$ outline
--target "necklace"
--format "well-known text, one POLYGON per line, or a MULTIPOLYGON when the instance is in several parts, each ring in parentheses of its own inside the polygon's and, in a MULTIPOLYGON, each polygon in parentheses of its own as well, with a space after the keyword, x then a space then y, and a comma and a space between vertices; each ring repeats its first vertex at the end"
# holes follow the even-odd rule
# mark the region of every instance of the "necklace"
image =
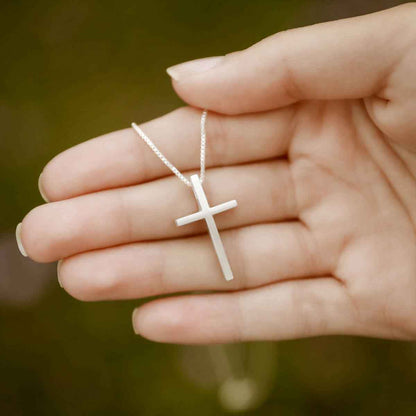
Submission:
POLYGON ((211 207, 208 202, 207 198, 203 189, 202 184, 205 178, 206 131, 205 127, 207 116, 207 110, 203 110, 201 117, 201 134, 200 157, 200 175, 195 174, 191 176, 189 180, 165 157, 153 142, 142 130, 136 123, 132 123, 132 127, 136 132, 165 165, 187 186, 192 188, 196 200, 199 208, 198 212, 176 219, 176 225, 181 226, 201 220, 205 220, 224 278, 228 281, 233 280, 233 275, 220 235, 213 216, 217 214, 236 207, 237 201, 233 200, 211 207))

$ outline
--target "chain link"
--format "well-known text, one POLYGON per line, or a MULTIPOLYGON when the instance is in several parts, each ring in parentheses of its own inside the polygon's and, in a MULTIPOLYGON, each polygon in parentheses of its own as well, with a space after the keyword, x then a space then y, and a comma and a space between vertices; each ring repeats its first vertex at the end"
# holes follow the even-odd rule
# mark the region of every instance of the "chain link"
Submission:
MULTIPOLYGON (((165 165, 186 185, 191 188, 192 186, 191 182, 169 161, 161 152, 153 142, 134 121, 131 125, 136 132, 165 165)), ((203 110, 201 117, 201 133, 200 156, 200 182, 202 183, 205 177, 205 165, 206 143, 206 127, 205 129, 207 114, 207 110, 203 110)))
POLYGON ((200 180, 201 184, 204 181, 205 177, 205 165, 206 143, 206 127, 205 129, 207 114, 207 110, 203 110, 201 116, 200 129, 201 133, 200 154, 200 180))

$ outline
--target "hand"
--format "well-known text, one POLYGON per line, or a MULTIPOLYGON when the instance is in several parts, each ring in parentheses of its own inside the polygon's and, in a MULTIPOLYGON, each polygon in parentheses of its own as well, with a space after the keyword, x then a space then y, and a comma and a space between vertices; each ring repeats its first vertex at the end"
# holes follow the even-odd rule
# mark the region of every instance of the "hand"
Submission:
MULTIPOLYGON (((46 166, 40 179, 41 190, 50 202, 34 209, 24 219, 18 233, 28 256, 43 263, 63 259, 59 267, 60 284, 73 296, 86 301, 143 297, 176 292, 215 290, 223 293, 183 295, 154 300, 135 310, 133 321, 136 332, 155 341, 183 343, 204 343, 249 340, 276 340, 328 334, 346 334, 405 339, 416 339, 416 25, 416 5, 410 4, 371 15, 287 31, 271 37, 243 51, 169 68, 175 90, 190 105, 211 110, 207 122, 207 176, 204 186, 211 205, 237 198, 238 208, 215 216, 236 279, 230 283, 223 280, 205 225, 200 222, 177 228, 174 219, 196 211, 193 193, 174 177, 130 128, 85 142, 58 155, 46 166)), ((184 107, 141 126, 173 163, 188 175, 199 168, 199 110, 184 107)))

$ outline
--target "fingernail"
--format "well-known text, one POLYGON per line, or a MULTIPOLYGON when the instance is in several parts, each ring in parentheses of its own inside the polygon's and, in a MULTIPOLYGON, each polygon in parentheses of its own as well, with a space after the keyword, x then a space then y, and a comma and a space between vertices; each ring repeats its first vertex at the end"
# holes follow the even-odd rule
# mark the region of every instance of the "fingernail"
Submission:
POLYGON ((63 259, 62 259, 57 262, 57 279, 60 287, 63 288, 63 286, 60 279, 60 269, 63 259))
POLYGON ((27 257, 27 254, 23 246, 21 239, 21 229, 22 223, 19 223, 16 228, 16 239, 19 250, 24 257, 27 257))
POLYGON ((41 173, 38 180, 38 187, 40 194, 44 201, 48 203, 50 202, 46 196, 44 191, 43 188, 42 182, 41 177, 42 179, 42 173, 41 173))
POLYGON ((170 67, 166 70, 169 76, 175 80, 178 81, 188 77, 211 69, 219 64, 224 58, 223 56, 214 56, 190 61, 173 66, 170 67))
POLYGON ((132 321, 133 329, 135 334, 139 335, 140 333, 137 326, 136 321, 137 321, 137 317, 139 310, 139 308, 135 308, 132 314, 132 321))

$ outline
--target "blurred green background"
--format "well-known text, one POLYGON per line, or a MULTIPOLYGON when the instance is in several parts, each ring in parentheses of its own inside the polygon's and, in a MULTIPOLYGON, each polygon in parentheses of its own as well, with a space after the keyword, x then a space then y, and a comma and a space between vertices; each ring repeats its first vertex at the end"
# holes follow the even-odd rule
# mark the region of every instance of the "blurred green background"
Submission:
MULTIPOLYGON (((120 302, 82 303, 69 297, 56 283, 55 265, 38 265, 18 254, 14 238, 14 227, 32 207, 42 202, 37 190, 37 179, 45 163, 57 153, 86 139, 158 116, 181 105, 164 71, 167 66, 190 59, 221 54, 244 48, 266 36, 287 28, 375 11, 402 3, 398 1, 293 0, 129 1, 68 0, 60 1, 3 1, 0 6, 0 181, 2 193, 0 225, 0 415, 203 415, 222 414, 232 410, 233 404, 224 400, 224 381, 229 377, 254 377, 261 385, 261 397, 246 414, 263 415, 416 415, 416 350, 414 344, 346 337, 321 338, 277 343, 221 347, 185 347, 154 344, 132 334, 130 314, 139 301, 120 302)), ((237 400, 246 397, 245 385, 236 388, 237 400)))

